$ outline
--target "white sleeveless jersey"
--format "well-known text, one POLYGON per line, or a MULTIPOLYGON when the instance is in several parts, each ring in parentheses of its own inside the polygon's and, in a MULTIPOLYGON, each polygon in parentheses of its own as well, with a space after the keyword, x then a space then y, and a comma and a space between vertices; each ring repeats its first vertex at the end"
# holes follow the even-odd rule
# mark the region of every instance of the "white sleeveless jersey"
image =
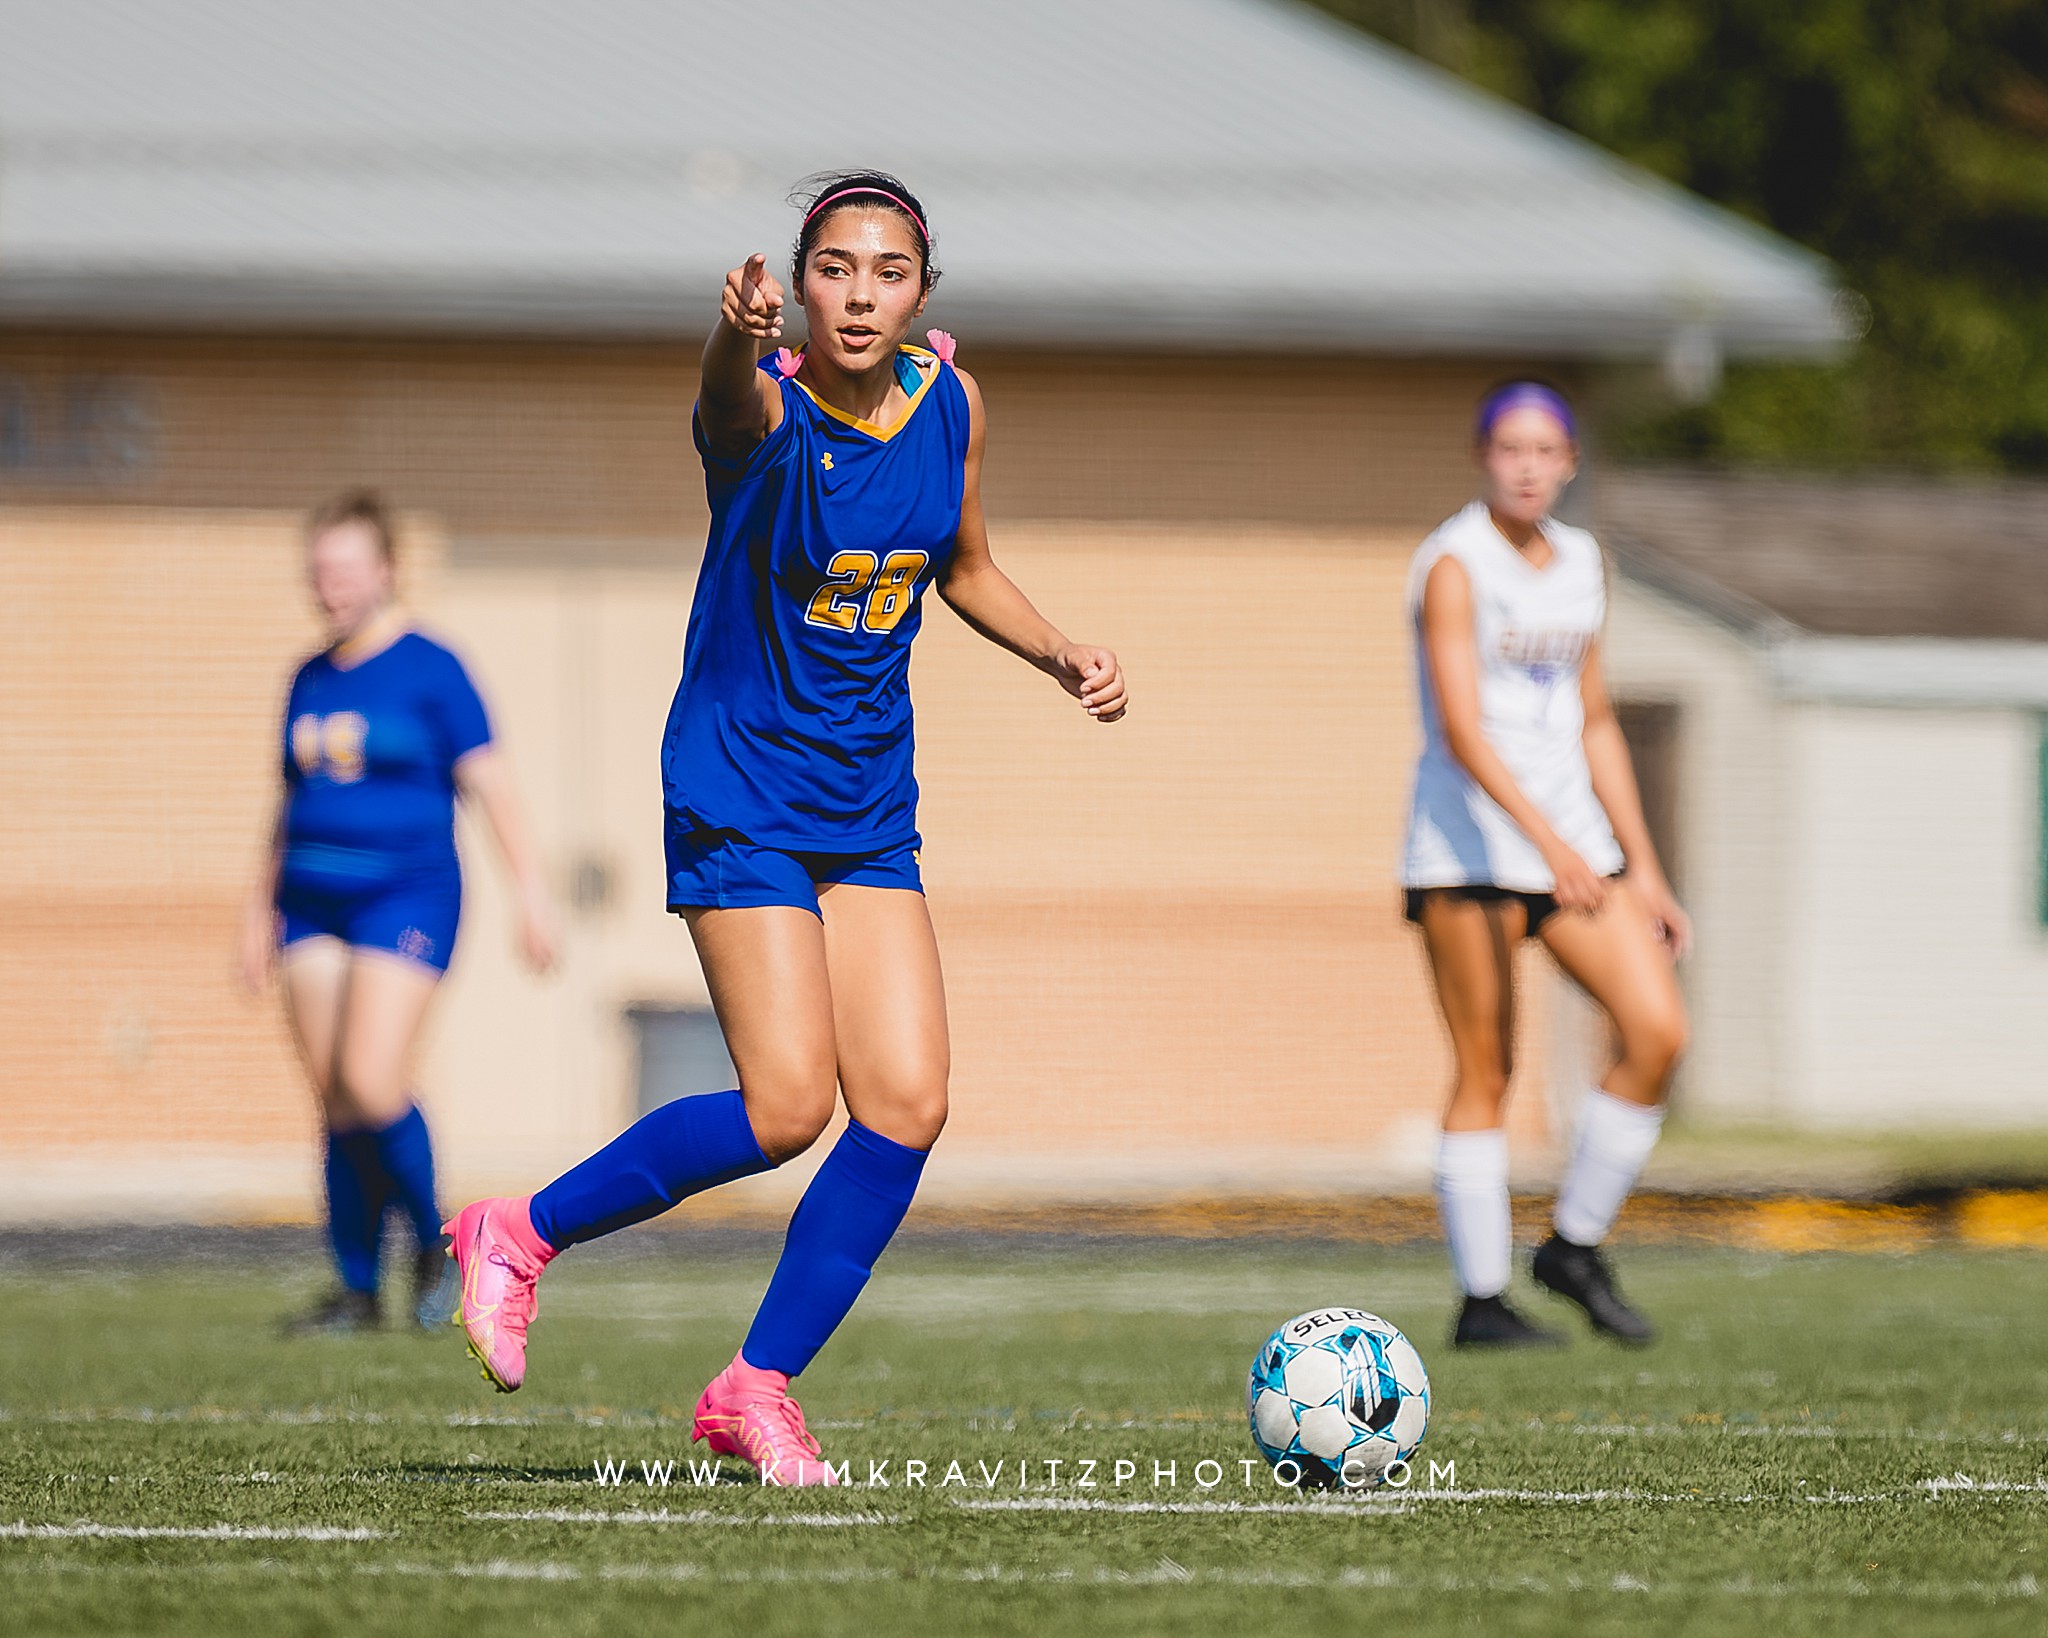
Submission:
POLYGON ((1480 883, 1543 893, 1555 887, 1554 877, 1534 844, 1455 759, 1447 746, 1421 637, 1421 606, 1427 576, 1441 557, 1453 556, 1463 565, 1470 583, 1475 626, 1481 730, 1524 794, 1560 836, 1601 876, 1619 871, 1624 861, 1605 813, 1593 792, 1582 740, 1584 721, 1580 681, 1586 654, 1599 635, 1606 608, 1600 547, 1588 532, 1546 518, 1540 526, 1555 555, 1538 570, 1499 533, 1484 503, 1475 501, 1436 529, 1413 556, 1407 592, 1425 740, 1416 775, 1403 867, 1403 885, 1416 888, 1480 883))

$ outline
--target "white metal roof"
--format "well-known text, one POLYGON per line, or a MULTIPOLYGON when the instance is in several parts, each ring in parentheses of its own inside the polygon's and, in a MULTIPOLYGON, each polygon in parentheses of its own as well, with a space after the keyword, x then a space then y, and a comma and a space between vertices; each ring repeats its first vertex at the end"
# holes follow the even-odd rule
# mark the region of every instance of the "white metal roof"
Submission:
POLYGON ((980 341, 1652 356, 1687 329, 1736 354, 1812 354, 1840 340, 1826 264, 1430 67, 1284 0, 1034 0, 1031 5, 882 0, 378 0, 280 5, 273 0, 0 0, 0 319, 483 328, 576 333, 674 333, 706 322, 721 273, 751 249, 783 250, 796 225, 785 195, 806 172, 865 163, 896 169, 926 198, 947 276, 931 315, 980 341))

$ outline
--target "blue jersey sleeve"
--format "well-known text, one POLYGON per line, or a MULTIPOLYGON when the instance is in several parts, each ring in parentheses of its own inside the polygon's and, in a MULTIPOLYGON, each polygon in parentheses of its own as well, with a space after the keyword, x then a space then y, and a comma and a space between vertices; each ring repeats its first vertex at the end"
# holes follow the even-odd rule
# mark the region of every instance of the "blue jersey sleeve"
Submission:
POLYGON ((431 695, 431 705, 451 765, 470 752, 490 744, 493 738, 486 708, 467 671, 455 656, 444 652, 443 673, 431 695))
POLYGON ((308 662, 302 664, 293 674, 284 703, 280 737, 281 765, 286 788, 290 790, 303 782, 304 774, 294 741, 295 729, 304 699, 308 662))

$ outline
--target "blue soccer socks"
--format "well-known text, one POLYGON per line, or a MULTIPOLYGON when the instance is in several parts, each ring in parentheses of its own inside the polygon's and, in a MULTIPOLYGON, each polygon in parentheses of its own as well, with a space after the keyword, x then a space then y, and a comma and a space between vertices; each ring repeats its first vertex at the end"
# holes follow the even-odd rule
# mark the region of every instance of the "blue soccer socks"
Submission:
POLYGON ((396 1122, 373 1133, 377 1157, 389 1181, 396 1202, 408 1219, 418 1247, 424 1251, 439 1245, 441 1217, 436 1203, 434 1162, 429 1132, 421 1111, 414 1104, 396 1122))
MULTIPOLYGON (((849 1312, 913 1200, 927 1155, 851 1122, 812 1180, 791 1221, 779 1263, 740 1354, 749 1366, 796 1376, 806 1367, 849 1312)), ((528 1208, 533 1231, 557 1251, 657 1216, 696 1192, 769 1169, 737 1091, 676 1100, 642 1118, 617 1139, 534 1195, 528 1208)))
POLYGON ((679 1099, 648 1113, 609 1144, 534 1195, 530 1207, 532 1227, 555 1250, 603 1236, 665 1212, 693 1193, 769 1169, 770 1164, 755 1138, 739 1090, 679 1099))
POLYGON ((927 1156, 852 1121, 814 1177, 790 1222, 782 1255, 740 1354, 748 1365, 794 1377, 803 1371, 846 1316, 870 1277, 873 1265, 896 1231, 912 1202, 927 1156))
POLYGON ((380 1231, 389 1185, 378 1157, 377 1134, 364 1130, 328 1131, 324 1159, 330 1242, 342 1284, 350 1291, 372 1295, 377 1290, 380 1254, 380 1231))

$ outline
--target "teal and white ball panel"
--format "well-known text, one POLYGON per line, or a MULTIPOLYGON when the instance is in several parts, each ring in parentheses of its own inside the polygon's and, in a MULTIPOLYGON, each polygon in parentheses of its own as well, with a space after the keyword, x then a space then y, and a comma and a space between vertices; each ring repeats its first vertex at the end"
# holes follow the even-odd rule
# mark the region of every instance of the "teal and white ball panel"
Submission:
POLYGON ((1283 1392, 1268 1389, 1259 1391, 1251 1410, 1251 1423, 1255 1439, 1270 1462, 1279 1460, 1292 1446, 1298 1427, 1296 1408, 1283 1392))
POLYGON ((1282 1380, 1288 1397, 1302 1407, 1334 1405, 1343 1397, 1352 1365, 1348 1352, 1337 1339, 1323 1338, 1301 1348, 1285 1361, 1282 1380))
POLYGON ((1405 1335, 1389 1326, 1384 1351, 1386 1360, 1393 1370, 1402 1393, 1427 1399, 1429 1388, 1427 1373, 1419 1354, 1405 1335))
POLYGON ((1417 1352, 1397 1328, 1364 1310, 1335 1307, 1311 1311, 1278 1328, 1255 1357, 1247 1382, 1246 1408, 1255 1444, 1283 1477, 1314 1486, 1378 1484, 1395 1462, 1405 1460, 1425 1433, 1429 1412, 1427 1376, 1417 1352))
POLYGON ((1339 1404, 1331 1403, 1307 1409, 1299 1417, 1295 1438, 1299 1451, 1314 1456, 1334 1469, 1360 1440, 1360 1431, 1339 1404))

